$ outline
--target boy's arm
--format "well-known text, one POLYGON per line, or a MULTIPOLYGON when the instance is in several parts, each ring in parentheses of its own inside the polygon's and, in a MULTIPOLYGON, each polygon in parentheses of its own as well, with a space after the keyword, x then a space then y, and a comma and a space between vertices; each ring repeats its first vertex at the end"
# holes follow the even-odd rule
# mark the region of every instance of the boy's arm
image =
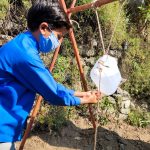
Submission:
POLYGON ((57 83, 54 79, 51 74, 45 67, 39 56, 33 56, 35 57, 27 56, 21 56, 20 54, 20 58, 17 58, 17 59, 13 65, 13 74, 18 81, 22 83, 25 87, 33 91, 34 92, 36 92, 43 96, 43 98, 51 103, 51 104, 56 105, 65 105, 69 106, 82 104, 80 98, 76 97, 73 90, 70 90, 66 88, 62 85, 57 83))

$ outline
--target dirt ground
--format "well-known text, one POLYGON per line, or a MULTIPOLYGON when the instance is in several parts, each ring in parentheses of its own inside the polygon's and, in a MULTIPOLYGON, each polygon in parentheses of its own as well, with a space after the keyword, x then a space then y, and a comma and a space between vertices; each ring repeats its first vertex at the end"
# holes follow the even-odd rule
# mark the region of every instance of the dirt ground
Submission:
MULTIPOLYGON (((31 134, 27 141, 25 145, 24 150, 77 150, 93 150, 94 136, 94 131, 92 127, 88 121, 82 118, 78 118, 77 120, 72 121, 68 121, 67 125, 62 128, 59 132, 44 132, 31 134)), ((105 126, 99 126, 98 128, 97 145, 97 150, 150 150, 150 127, 146 128, 146 129, 130 126, 123 122, 118 123, 113 121, 111 122, 105 126)), ((19 144, 21 143, 17 143, 17 150, 18 150, 19 144)))

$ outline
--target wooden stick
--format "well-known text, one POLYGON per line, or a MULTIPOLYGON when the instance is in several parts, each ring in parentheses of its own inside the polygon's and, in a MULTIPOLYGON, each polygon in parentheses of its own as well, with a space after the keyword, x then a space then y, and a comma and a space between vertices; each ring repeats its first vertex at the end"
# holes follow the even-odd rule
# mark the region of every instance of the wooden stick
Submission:
POLYGON ((71 8, 67 9, 67 13, 69 14, 70 13, 75 13, 86 10, 87 9, 89 9, 95 7, 99 7, 106 4, 116 1, 118 0, 96 0, 98 1, 94 2, 82 5, 74 7, 75 8, 71 8))

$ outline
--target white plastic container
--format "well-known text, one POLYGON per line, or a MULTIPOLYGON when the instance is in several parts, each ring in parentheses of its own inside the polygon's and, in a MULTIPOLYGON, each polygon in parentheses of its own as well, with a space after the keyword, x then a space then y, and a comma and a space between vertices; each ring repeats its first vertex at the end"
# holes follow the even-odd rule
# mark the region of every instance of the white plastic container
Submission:
POLYGON ((90 76, 93 81, 96 85, 100 92, 105 95, 112 95, 117 89, 122 79, 120 72, 118 68, 117 61, 117 59, 111 56, 107 55, 102 55, 104 56, 100 57, 92 69, 90 73, 90 76))

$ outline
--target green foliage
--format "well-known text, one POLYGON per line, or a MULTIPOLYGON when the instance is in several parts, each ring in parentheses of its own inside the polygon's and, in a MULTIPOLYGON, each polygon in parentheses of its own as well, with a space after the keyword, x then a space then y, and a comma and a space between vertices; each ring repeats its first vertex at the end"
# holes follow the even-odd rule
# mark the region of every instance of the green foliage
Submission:
POLYGON ((137 110, 132 110, 129 114, 128 119, 127 117, 127 122, 132 125, 135 126, 141 127, 145 127, 149 125, 150 125, 150 113, 146 112, 144 112, 137 110))
POLYGON ((109 100, 108 97, 105 96, 105 98, 104 96, 100 104, 100 108, 103 110, 107 110, 113 107, 114 107, 114 103, 113 105, 109 100))
POLYGON ((126 6, 126 15, 129 20, 129 24, 130 24, 128 27, 129 31, 133 26, 135 31, 136 29, 136 33, 138 33, 140 35, 144 33, 145 34, 144 32, 147 32, 144 30, 147 30, 149 25, 150 19, 150 11, 149 0, 143 0, 145 1, 141 1, 141 5, 140 3, 136 3, 136 1, 129 1, 129 2, 126 6))
POLYGON ((79 70, 75 59, 70 56, 66 57, 66 56, 59 55, 57 59, 57 61, 54 68, 52 74, 53 72, 53 76, 56 80, 57 81, 61 83, 62 83, 69 88, 71 88, 75 90, 79 90, 77 85, 78 81, 80 82, 79 70))
POLYGON ((99 125, 106 125, 110 122, 107 116, 99 116, 99 120, 97 121, 101 124, 99 125))
POLYGON ((23 3, 26 9, 29 9, 31 6, 31 2, 28 0, 23 0, 23 3))
POLYGON ((109 41, 113 31, 115 27, 116 22, 118 21, 117 28, 116 28, 112 43, 111 47, 112 46, 114 48, 119 48, 121 47, 121 43, 127 38, 127 32, 126 30, 127 26, 127 21, 128 21, 126 17, 123 8, 120 13, 120 10, 121 4, 118 1, 111 3, 108 5, 104 5, 101 9, 100 7, 98 11, 100 15, 100 20, 103 28, 104 28, 102 32, 103 32, 104 35, 106 35, 106 39, 104 39, 105 41, 105 45, 108 46, 109 41), (118 19, 118 15, 120 14, 120 16, 118 19))
POLYGON ((110 101, 108 97, 104 96, 106 97, 103 97, 99 106, 100 111, 99 114, 100 112, 98 120, 101 125, 105 125, 109 122, 109 118, 110 114, 114 113, 116 108, 115 104, 114 104, 110 101))
POLYGON ((4 19, 5 16, 7 12, 9 5, 8 0, 0 0, 0 19, 4 19))
POLYGON ((141 13, 144 20, 150 21, 150 6, 149 5, 147 6, 144 7, 144 6, 139 7, 141 13))
POLYGON ((73 52, 71 43, 70 42, 69 37, 66 38, 66 36, 63 40, 63 42, 61 46, 61 51, 62 49, 61 55, 68 57, 71 57, 73 52))
POLYGON ((63 107, 51 106, 46 104, 41 107, 41 109, 40 113, 36 119, 36 127, 35 125, 34 130, 50 130, 52 129, 56 131, 60 129, 62 126, 66 124, 66 121, 70 113, 71 109, 68 109, 71 107, 63 107))
POLYGON ((68 57, 66 57, 59 55, 54 69, 53 71, 53 75, 56 80, 61 83, 65 81, 67 71, 68 72, 69 72, 70 62, 70 58, 68 57))
POLYGON ((131 46, 130 47, 126 55, 125 62, 124 62, 126 65, 126 69, 125 69, 127 74, 131 76, 128 76, 128 80, 125 84, 125 89, 129 91, 132 95, 137 96, 142 98, 142 96, 147 97, 149 97, 149 90, 147 89, 150 89, 150 68, 150 52, 147 47, 148 46, 141 46, 141 40, 138 38, 133 38, 129 40, 131 46))

